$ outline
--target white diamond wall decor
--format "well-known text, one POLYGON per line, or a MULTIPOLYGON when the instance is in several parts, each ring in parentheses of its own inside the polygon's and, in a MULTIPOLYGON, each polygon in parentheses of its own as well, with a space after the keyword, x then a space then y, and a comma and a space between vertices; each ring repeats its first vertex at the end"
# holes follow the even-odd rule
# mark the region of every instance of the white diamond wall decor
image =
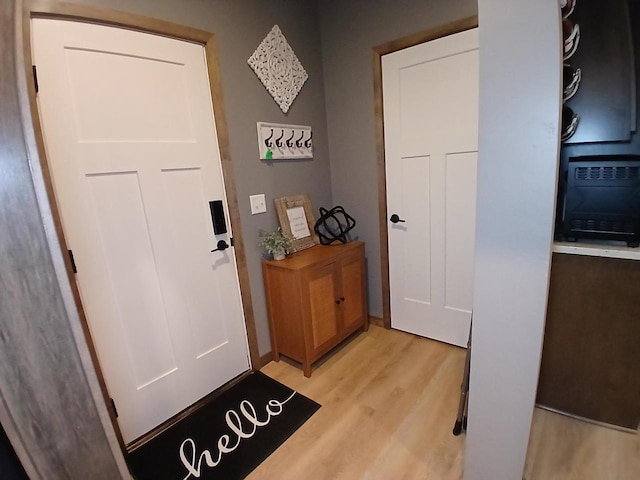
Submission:
POLYGON ((287 113, 292 103, 300 91, 308 77, 307 73, 277 25, 275 25, 248 60, 248 63, 284 113, 287 113))

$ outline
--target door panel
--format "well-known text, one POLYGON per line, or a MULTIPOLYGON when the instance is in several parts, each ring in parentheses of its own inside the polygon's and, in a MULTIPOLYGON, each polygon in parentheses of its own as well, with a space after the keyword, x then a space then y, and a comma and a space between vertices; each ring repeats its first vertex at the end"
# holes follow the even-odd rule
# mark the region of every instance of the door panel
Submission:
POLYGON ((382 60, 397 71, 396 88, 400 110, 400 151, 403 158, 418 156, 435 150, 442 152, 477 151, 478 65, 477 29, 449 36, 384 56, 382 60))
POLYGON ((76 278, 92 337, 108 389, 117 406, 122 434, 127 443, 142 435, 249 368, 247 342, 235 259, 232 249, 211 253, 219 239, 230 243, 231 227, 227 216, 228 234, 215 236, 212 227, 208 201, 222 199, 227 209, 204 50, 200 45, 124 29, 49 19, 35 19, 32 24, 34 53, 39 79, 38 101, 55 195, 67 244, 73 250, 78 269, 76 278))
POLYGON ((474 244, 471 240, 475 239, 475 208, 469 208, 475 205, 477 172, 477 152, 447 155, 446 161, 445 202, 446 217, 445 222, 446 247, 445 258, 445 308, 463 311, 470 314, 472 307, 473 281, 473 269, 468 267, 474 263, 474 244))
POLYGON ((311 273, 311 277, 308 283, 310 308, 311 327, 312 333, 313 347, 316 351, 321 348, 327 343, 336 339, 339 331, 337 319, 336 290, 336 265, 333 263, 318 269, 311 273))
POLYGON ((350 258, 346 258, 342 261, 341 276, 342 293, 344 300, 342 300, 342 311, 343 329, 350 330, 356 325, 361 325, 363 316, 365 313, 362 300, 364 297, 363 285, 364 281, 363 276, 364 269, 361 263, 361 259, 358 255, 350 258))
POLYGON ((211 275, 212 266, 201 261, 203 252, 209 247, 207 239, 211 236, 211 220, 208 209, 203 209, 202 205, 208 205, 208 200, 205 193, 202 169, 196 168, 161 169, 162 189, 168 201, 168 215, 170 226, 172 250, 181 252, 181 262, 174 265, 174 271, 179 273, 182 287, 172 284, 168 288, 180 288, 184 299, 184 311, 189 312, 186 316, 190 323, 190 330, 195 333, 193 340, 195 350, 191 353, 199 358, 225 343, 228 336, 225 325, 210 321, 222 315, 230 314, 220 293, 223 289, 219 275, 211 275))
POLYGON ((138 388, 175 370, 177 366, 171 341, 159 278, 144 210, 143 201, 137 174, 133 172, 105 175, 87 175, 87 185, 91 195, 96 222, 104 260, 105 270, 101 278, 96 280, 102 286, 113 289, 111 297, 115 300, 114 310, 118 313, 111 321, 118 321, 124 333, 124 342, 131 359, 131 368, 135 371, 136 384, 138 388), (109 203, 103 202, 102 198, 110 198, 109 203), (122 235, 122 231, 126 231, 128 235, 122 235), (150 350, 147 345, 154 345, 150 350))
POLYGON ((392 225, 391 230, 399 235, 390 236, 390 240, 403 240, 402 248, 395 250, 400 261, 393 263, 394 273, 394 288, 400 288, 407 302, 431 303, 431 211, 429 189, 424 187, 430 184, 430 156, 425 157, 403 158, 399 160, 401 187, 399 193, 399 199, 401 217, 405 222, 392 225))
MULTIPOLYGON (((65 53, 67 67, 71 81, 71 94, 77 121, 78 140, 86 142, 97 141, 195 141, 189 101, 188 83, 183 65, 163 58, 147 58, 123 51, 92 51, 90 45, 83 41, 83 47, 66 47, 65 53), (100 94, 96 96, 96 89, 99 85, 100 94), (103 82, 106 77, 110 82, 103 82)), ((104 48, 102 42, 99 47, 104 48)))
POLYGON ((397 214, 404 222, 388 224, 391 319, 392 327, 457 345, 465 345, 468 336, 472 299, 473 254, 475 230, 475 208, 478 114, 478 31, 474 29, 382 56, 385 147, 387 190, 387 207, 389 214, 397 214))

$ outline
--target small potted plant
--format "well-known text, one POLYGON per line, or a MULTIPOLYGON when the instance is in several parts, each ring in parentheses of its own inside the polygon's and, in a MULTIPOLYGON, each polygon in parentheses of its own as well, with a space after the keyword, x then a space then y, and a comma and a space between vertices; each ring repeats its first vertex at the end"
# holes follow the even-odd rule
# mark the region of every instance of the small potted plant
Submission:
POLYGON ((263 248, 267 253, 272 254, 274 260, 280 260, 284 259, 286 254, 290 252, 293 238, 282 231, 279 227, 276 231, 261 231, 259 238, 259 246, 263 248))

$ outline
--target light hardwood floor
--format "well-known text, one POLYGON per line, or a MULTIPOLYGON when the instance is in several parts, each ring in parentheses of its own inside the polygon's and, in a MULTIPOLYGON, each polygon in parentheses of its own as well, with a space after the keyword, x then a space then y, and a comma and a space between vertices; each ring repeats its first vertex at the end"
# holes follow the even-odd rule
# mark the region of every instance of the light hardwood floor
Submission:
MULTIPOLYGON (((322 404, 318 412, 250 475, 249 480, 293 479, 318 480, 355 479, 424 479, 445 480, 462 478, 464 435, 455 438, 451 432, 456 416, 465 354, 464 350, 404 333, 372 325, 369 331, 359 335, 314 369, 311 378, 305 378, 300 369, 283 360, 266 365, 261 371, 322 404)), ((640 442, 638 436, 595 426, 536 409, 525 476, 527 480, 579 479, 584 480, 632 480, 640 477, 640 442)))
POLYGON ((577 420, 541 409, 535 409, 524 479, 529 480, 635 480, 640 479, 640 435, 615 430, 577 420))

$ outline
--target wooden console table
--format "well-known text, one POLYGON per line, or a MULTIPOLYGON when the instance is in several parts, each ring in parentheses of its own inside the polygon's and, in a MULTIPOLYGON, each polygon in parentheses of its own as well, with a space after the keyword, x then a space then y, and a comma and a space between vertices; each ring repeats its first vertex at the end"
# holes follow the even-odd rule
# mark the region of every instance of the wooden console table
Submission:
POLYGON ((278 362, 281 354, 301 363, 306 377, 311 377, 311 364, 325 354, 358 329, 368 330, 368 318, 366 306, 365 253, 363 241, 331 246, 316 246, 292 255, 281 261, 263 260, 263 272, 274 360, 278 362))

